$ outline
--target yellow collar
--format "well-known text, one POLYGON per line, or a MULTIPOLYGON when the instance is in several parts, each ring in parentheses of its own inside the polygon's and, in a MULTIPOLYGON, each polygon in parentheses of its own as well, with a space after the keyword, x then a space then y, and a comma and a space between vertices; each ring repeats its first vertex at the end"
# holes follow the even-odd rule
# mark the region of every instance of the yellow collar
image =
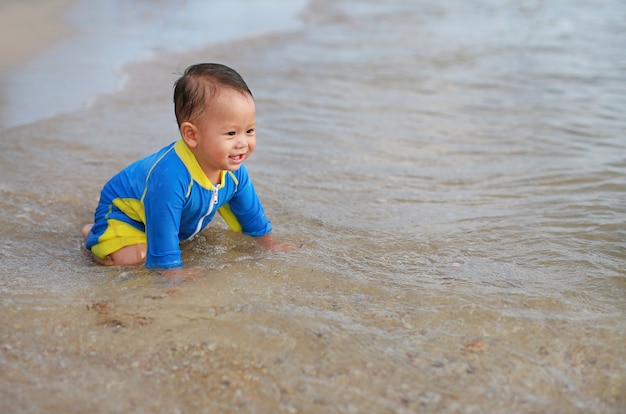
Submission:
POLYGON ((223 187, 226 173, 226 169, 221 171, 220 184, 216 186, 210 181, 200 166, 197 160, 191 151, 182 139, 175 143, 174 148, 177 154, 189 171, 193 179, 203 187, 208 189, 212 189, 215 187, 219 188, 223 187))

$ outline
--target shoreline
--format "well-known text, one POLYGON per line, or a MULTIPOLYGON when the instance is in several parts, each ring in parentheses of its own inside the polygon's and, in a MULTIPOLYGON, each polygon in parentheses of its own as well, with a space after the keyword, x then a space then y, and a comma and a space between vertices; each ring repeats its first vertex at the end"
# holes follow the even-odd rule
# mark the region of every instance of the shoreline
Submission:
MULTIPOLYGON (((185 52, 216 44, 288 31, 302 26, 303 21, 300 15, 309 4, 308 0, 293 2, 287 7, 278 0, 259 4, 248 0, 220 1, 209 4, 199 0, 158 4, 158 8, 151 2, 116 3, 100 2, 94 3, 83 0, 52 0, 46 11, 54 4, 58 9, 53 25, 66 28, 66 40, 39 46, 29 59, 22 61, 16 59, 10 70, 0 72, 1 82, 0 131, 87 108, 102 95, 119 92, 125 85, 125 67, 135 63, 152 60, 163 54, 185 52), (256 15, 253 22, 242 29, 239 23, 242 16, 256 15), (207 16, 212 24, 206 24, 207 16)), ((8 5, 26 16, 33 6, 29 3, 19 7, 8 5)), ((38 12, 44 19, 46 13, 38 12)))
MULTIPOLYGON (((0 412, 233 412, 250 413, 350 411, 361 412, 523 412, 622 412, 626 406, 626 308, 626 273, 623 269, 623 186, 615 179, 626 175, 621 113, 619 46, 614 43, 614 29, 597 23, 609 8, 577 3, 567 10, 579 18, 579 38, 569 40, 548 28, 519 50, 515 39, 499 35, 504 21, 510 34, 537 22, 537 17, 511 13, 511 5, 413 2, 385 3, 314 0, 303 28, 213 43, 182 52, 158 50, 153 56, 117 67, 126 83, 81 109, 0 132, 0 309, 5 321, 0 328, 0 412), (98 267, 85 247, 80 228, 91 220, 104 182, 127 165, 167 145, 179 136, 172 103, 172 87, 181 69, 199 61, 221 62, 237 69, 253 92, 257 106, 257 149, 246 165, 277 236, 299 247, 287 255, 266 254, 247 236, 231 231, 219 217, 194 240, 181 245, 185 265, 198 271, 196 280, 171 279, 142 267, 98 267), (597 45, 597 61, 570 67, 581 45, 597 45)), ((139 3, 162 14, 164 7, 195 0, 94 0, 117 8, 139 3)), ((26 98, 36 101, 49 93, 49 82, 26 98)), ((70 70, 82 74, 79 60, 91 56, 75 55, 70 70)), ((613 27, 626 30, 626 20, 613 27)), ((86 72, 96 82, 99 74, 86 72)))

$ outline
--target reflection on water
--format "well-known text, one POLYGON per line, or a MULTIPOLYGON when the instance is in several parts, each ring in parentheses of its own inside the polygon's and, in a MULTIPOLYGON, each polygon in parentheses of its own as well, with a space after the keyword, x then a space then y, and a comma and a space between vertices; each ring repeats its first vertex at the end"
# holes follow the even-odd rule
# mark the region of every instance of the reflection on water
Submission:
POLYGON ((623 5, 616 1, 600 6, 583 1, 510 3, 479 0, 468 2, 428 3, 315 1, 302 17, 307 26, 296 32, 213 46, 191 54, 166 55, 154 63, 129 66, 129 90, 104 98, 90 110, 1 132, 0 295, 5 324, 0 325, 1 411, 37 411, 410 412, 622 412, 626 406, 625 327, 626 191, 625 124, 620 111, 625 105, 622 41, 613 34, 624 30, 623 5), (248 167, 277 233, 302 246, 292 254, 272 256, 218 222, 183 247, 184 262, 201 270, 197 280, 170 280, 144 269, 96 267, 81 247, 80 226, 90 220, 101 184, 120 167, 176 138, 169 100, 174 68, 196 60, 225 61, 241 71, 257 98, 259 146, 248 167))

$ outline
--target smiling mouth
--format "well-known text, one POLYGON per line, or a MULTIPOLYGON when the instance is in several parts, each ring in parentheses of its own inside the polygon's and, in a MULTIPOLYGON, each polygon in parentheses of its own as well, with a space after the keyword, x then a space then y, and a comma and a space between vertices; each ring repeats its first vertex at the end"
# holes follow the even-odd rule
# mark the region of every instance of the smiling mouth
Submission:
POLYGON ((238 162, 242 162, 245 158, 245 152, 244 154, 232 155, 228 157, 233 161, 238 162))

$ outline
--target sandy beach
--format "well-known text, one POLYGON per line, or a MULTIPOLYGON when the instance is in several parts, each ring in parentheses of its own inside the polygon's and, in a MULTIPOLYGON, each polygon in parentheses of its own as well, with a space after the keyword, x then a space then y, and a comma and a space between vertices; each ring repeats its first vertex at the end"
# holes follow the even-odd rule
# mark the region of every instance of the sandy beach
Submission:
POLYGON ((307 2, 303 0, 291 1, 287 4, 279 0, 271 0, 261 3, 244 0, 206 2, 202 1, 172 0, 131 1, 125 2, 76 0, 72 1, 42 1, 11 2, 0 5, 1 33, 0 83, 2 106, 0 113, 0 128, 4 129, 83 109, 100 96, 121 90, 125 82, 125 66, 135 62, 149 60, 164 52, 181 52, 235 39, 256 36, 297 27, 302 23, 295 17, 307 2))
POLYGON ((14 69, 29 58, 53 44, 72 34, 71 28, 62 21, 62 14, 72 2, 68 0, 31 0, 27 1, 3 1, 0 5, 0 73, 8 69, 14 69))
POLYGON ((0 3, 3 92, 11 124, 0 129, 0 382, 0 413, 218 412, 223 413, 610 413, 626 413, 626 245, 626 180, 623 53, 614 33, 626 32, 623 0, 514 3, 495 0, 388 0, 316 0, 289 11, 285 0, 77 0, 0 3), (81 227, 92 219, 102 185, 123 167, 179 139, 172 103, 172 85, 186 65, 207 61, 225 63, 243 74, 257 102, 257 148, 246 164, 277 237, 299 246, 289 254, 269 255, 247 236, 230 231, 220 218, 181 247, 185 265, 199 270, 197 280, 174 280, 142 267, 98 267, 84 245, 81 227))
POLYGON ((7 72, 19 70, 20 66, 36 55, 57 42, 61 41, 65 38, 72 35, 72 29, 61 20, 63 14, 71 4, 71 0, 36 0, 22 1, 15 0, 0 2, 0 130, 4 127, 2 123, 6 91, 5 85, 7 72))

